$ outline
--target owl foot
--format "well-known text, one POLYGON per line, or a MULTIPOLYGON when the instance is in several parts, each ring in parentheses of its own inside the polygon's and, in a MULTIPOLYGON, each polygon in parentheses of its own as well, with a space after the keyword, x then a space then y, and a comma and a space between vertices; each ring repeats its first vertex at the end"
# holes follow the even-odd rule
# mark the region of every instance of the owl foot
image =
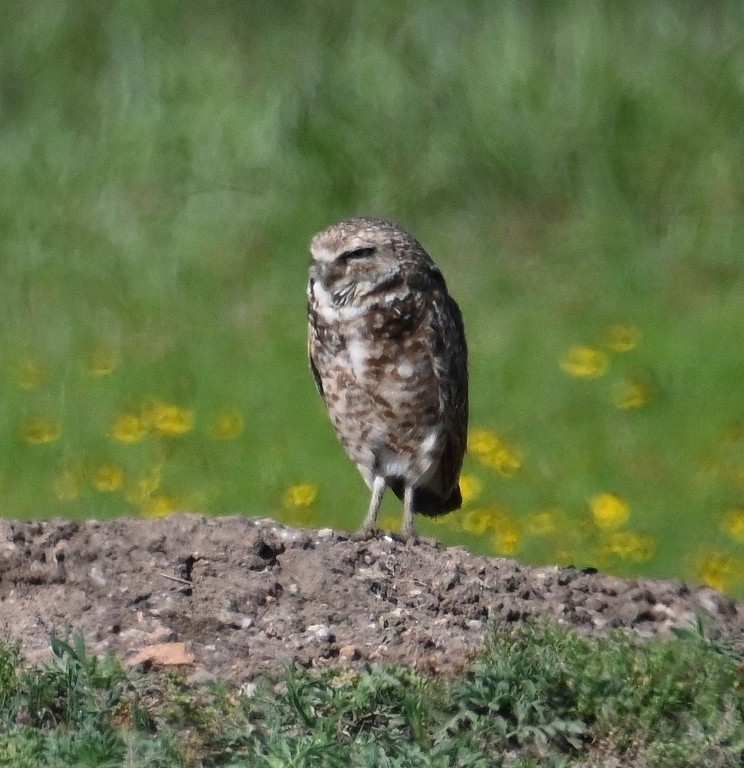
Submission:
POLYGON ((380 531, 375 527, 362 526, 359 530, 352 534, 351 540, 355 542, 364 542, 376 538, 380 531))
POLYGON ((408 545, 417 545, 420 541, 419 537, 414 528, 404 528, 399 532, 392 535, 395 540, 408 545))

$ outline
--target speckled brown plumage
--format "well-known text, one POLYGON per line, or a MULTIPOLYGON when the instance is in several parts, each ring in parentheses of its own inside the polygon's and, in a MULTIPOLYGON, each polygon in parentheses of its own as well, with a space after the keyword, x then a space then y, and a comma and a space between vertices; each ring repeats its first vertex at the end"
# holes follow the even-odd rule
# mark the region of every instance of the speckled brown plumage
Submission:
POLYGON ((313 257, 308 284, 309 356, 313 373, 338 437, 373 493, 362 530, 374 530, 384 490, 389 486, 404 503, 404 533, 414 534, 413 514, 438 515, 461 507, 459 478, 467 437, 468 405, 467 349, 460 309, 448 293, 443 275, 423 248, 412 236, 391 222, 367 218, 352 218, 333 225, 313 237, 310 249, 313 257))

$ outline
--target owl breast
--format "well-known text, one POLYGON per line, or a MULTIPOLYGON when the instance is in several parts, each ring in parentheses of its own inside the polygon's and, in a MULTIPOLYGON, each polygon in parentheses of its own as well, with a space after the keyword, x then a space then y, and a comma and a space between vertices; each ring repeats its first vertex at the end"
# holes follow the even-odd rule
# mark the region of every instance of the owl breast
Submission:
POLYGON ((374 297, 374 301, 352 301, 341 304, 334 303, 333 297, 317 280, 311 287, 311 351, 325 401, 337 435, 370 487, 376 474, 424 485, 436 467, 442 455, 440 398, 427 330, 427 312, 424 303, 409 291, 393 290, 374 297))

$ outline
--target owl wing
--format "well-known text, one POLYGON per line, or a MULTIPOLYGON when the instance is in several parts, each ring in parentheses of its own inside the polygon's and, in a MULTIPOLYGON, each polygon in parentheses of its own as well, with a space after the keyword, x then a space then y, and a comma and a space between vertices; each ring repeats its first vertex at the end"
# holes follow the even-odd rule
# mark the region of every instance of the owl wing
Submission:
POLYGON ((457 304, 448 293, 443 278, 439 275, 439 284, 432 293, 429 307, 432 359, 432 366, 439 390, 440 411, 444 430, 443 438, 445 442, 442 458, 435 479, 444 494, 444 511, 459 508, 461 500, 458 482, 466 447, 469 411, 468 389, 467 349, 461 312, 457 304))
POLYGON ((320 357, 322 353, 319 342, 319 334, 321 331, 321 320, 313 305, 313 280, 311 279, 308 285, 307 294, 307 304, 308 326, 307 347, 309 364, 318 390, 321 396, 325 399, 323 385, 321 376, 318 365, 322 364, 320 357))
POLYGON ((319 393, 324 399, 324 391, 321 377, 315 361, 314 353, 316 340, 315 339, 312 327, 309 325, 308 334, 308 358, 310 367, 319 393))

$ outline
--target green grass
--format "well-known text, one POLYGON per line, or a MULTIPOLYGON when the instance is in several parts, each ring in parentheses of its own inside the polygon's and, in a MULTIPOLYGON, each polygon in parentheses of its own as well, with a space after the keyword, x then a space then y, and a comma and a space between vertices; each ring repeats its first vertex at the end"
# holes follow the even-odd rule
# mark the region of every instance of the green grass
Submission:
POLYGON ((530 561, 593 564, 624 574, 678 575, 744 595, 744 409, 741 398, 744 295, 744 147, 742 143, 744 20, 737 4, 569 2, 529 3, 305 3, 92 2, 10 1, 0 7, 0 383, 0 489, 3 515, 25 518, 161 514, 173 508, 276 516, 287 521, 355 528, 366 505, 366 489, 334 439, 304 362, 304 290, 308 237, 334 219, 358 213, 389 216, 413 231, 440 263, 464 312, 471 352, 472 423, 505 439, 521 457, 520 469, 509 478, 471 457, 466 468, 482 487, 465 512, 425 531, 483 552, 513 554, 530 561), (560 359, 577 343, 605 351, 610 364, 599 378, 575 378, 561 370, 560 359), (619 531, 598 528, 588 508, 594 495, 610 492, 627 502, 631 514, 619 531), (178 436, 152 427, 153 399, 185 409, 188 429, 178 436), (626 353, 606 349, 607 328, 617 322, 638 329, 640 342, 626 353), (144 418, 143 439, 124 444, 110 435, 122 413, 144 418), (642 385, 643 407, 621 410, 613 402, 629 380, 642 385), (309 508, 282 501, 288 487, 314 484, 318 495, 309 508), (98 490, 101 464, 122 472, 111 490, 98 490), (554 523, 536 534, 532 517, 547 510, 554 523), (216 422, 236 413, 241 417, 216 440, 216 422), (643 545, 622 547, 615 534, 629 534, 643 545))
POLYGON ((452 767, 608 764, 623 766, 738 766, 744 756, 744 703, 739 658, 709 643, 701 634, 642 643, 619 633, 591 641, 568 629, 536 623, 516 629, 495 628, 481 657, 456 677, 433 679, 403 668, 336 669, 320 674, 291 668, 241 689, 223 683, 189 687, 177 673, 130 679, 112 657, 101 661, 89 655, 79 639, 69 643, 53 638, 54 662, 27 668, 14 648, 0 651, 0 764, 21 768, 44 766, 181 766, 185 768, 351 766, 452 767))

